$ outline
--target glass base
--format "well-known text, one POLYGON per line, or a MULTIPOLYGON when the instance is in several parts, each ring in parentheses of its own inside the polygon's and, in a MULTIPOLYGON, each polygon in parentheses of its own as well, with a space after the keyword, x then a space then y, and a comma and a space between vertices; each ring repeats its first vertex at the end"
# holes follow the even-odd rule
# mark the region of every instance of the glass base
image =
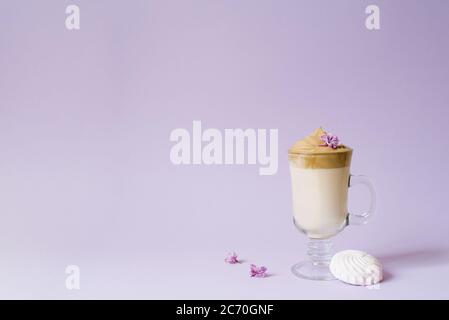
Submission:
POLYGON ((329 239, 309 239, 308 244, 308 248, 307 253, 310 260, 297 263, 291 269, 294 275, 301 278, 305 279, 314 280, 334 280, 335 278, 330 271, 329 266, 332 255, 331 252, 332 244, 329 239))
POLYGON ((304 261, 296 264, 292 266, 291 270, 294 275, 300 278, 311 280, 334 280, 336 279, 332 274, 329 269, 329 265, 327 264, 315 263, 311 261, 304 261))

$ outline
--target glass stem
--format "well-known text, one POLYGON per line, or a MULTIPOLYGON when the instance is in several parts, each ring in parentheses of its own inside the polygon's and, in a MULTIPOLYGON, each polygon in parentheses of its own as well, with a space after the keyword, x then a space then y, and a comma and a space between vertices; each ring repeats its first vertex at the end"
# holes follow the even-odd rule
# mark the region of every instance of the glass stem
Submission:
POLYGON ((329 265, 330 261, 332 257, 331 248, 332 250, 332 244, 331 240, 327 239, 309 239, 308 246, 308 250, 307 252, 311 260, 314 265, 329 265))

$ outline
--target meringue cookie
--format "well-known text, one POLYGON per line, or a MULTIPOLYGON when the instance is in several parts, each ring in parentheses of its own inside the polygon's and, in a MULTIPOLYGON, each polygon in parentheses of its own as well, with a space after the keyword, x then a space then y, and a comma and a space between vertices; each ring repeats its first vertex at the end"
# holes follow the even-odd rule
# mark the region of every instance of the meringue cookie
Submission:
POLYGON ((345 250, 335 254, 331 260, 329 268, 334 277, 344 282, 354 285, 361 285, 366 286, 375 284, 381 281, 383 277, 382 266, 378 259, 364 252, 356 250, 345 250))

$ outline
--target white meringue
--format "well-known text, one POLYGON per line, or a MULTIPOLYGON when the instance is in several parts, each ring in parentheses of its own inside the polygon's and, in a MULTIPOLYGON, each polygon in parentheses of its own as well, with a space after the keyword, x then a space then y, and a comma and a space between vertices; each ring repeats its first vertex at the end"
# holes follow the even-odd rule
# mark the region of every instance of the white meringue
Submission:
POLYGON ((330 263, 330 271, 336 278, 344 282, 354 285, 362 285, 366 286, 375 284, 381 281, 383 277, 382 266, 378 259, 362 251, 354 250, 344 250, 334 255, 330 263))

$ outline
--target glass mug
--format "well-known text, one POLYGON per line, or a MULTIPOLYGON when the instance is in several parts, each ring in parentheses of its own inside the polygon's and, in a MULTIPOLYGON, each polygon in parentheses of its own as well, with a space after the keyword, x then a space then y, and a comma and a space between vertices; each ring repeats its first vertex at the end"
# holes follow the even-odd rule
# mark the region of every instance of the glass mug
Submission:
POLYGON ((298 263, 292 266, 293 274, 302 278, 316 280, 330 280, 335 279, 328 269, 331 257, 331 243, 330 238, 338 233, 348 225, 360 225, 365 224, 375 211, 376 199, 374 186, 367 177, 350 175, 350 166, 352 154, 352 149, 347 148, 346 152, 304 154, 298 153, 289 153, 289 160, 293 201, 293 219, 295 226, 309 238, 308 247, 309 260, 298 263), (347 205, 348 199, 348 188, 356 185, 363 185, 368 188, 371 198, 368 211, 360 214, 349 213, 347 205))

